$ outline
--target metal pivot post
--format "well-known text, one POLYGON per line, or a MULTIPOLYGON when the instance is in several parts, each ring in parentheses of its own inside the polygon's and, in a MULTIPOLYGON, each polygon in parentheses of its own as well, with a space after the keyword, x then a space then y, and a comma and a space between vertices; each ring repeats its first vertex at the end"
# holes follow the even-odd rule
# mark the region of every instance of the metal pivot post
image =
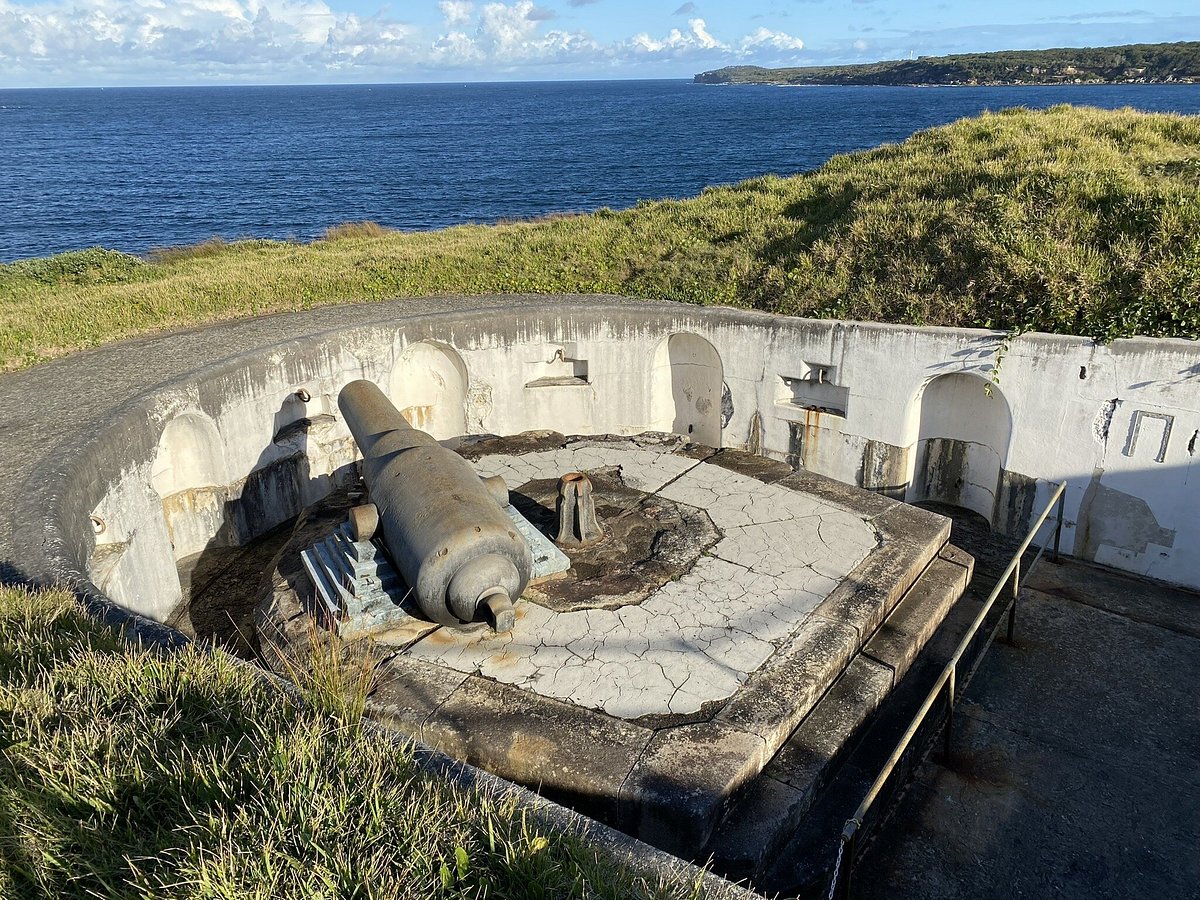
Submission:
POLYGON ((555 541, 558 545, 568 547, 584 547, 599 541, 603 536, 603 532, 596 518, 591 480, 582 472, 570 472, 559 478, 557 506, 558 530, 555 541))

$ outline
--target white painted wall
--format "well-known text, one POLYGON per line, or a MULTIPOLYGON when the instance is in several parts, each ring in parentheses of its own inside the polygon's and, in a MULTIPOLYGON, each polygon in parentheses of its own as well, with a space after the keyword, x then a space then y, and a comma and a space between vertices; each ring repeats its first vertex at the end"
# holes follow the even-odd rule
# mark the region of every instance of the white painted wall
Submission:
POLYGON ((1070 480, 1063 549, 1112 566, 1200 588, 1200 478, 1192 471, 1200 437, 1200 349, 1194 342, 1137 340, 1098 346, 1082 339, 1027 334, 1011 342, 991 400, 984 396, 1001 336, 979 331, 808 321, 722 310, 648 304, 636 312, 522 310, 520 321, 462 322, 446 317, 328 336, 320 346, 290 347, 172 386, 153 398, 151 418, 164 435, 155 460, 134 460, 113 478, 98 512, 114 525, 103 541, 128 544, 127 559, 104 555, 104 586, 118 602, 159 618, 178 593, 173 560, 215 538, 222 513, 199 515, 186 528, 178 520, 181 491, 196 505, 196 490, 217 479, 225 500, 237 504, 248 478, 285 465, 298 473, 295 503, 310 503, 330 489, 356 452, 335 405, 339 388, 358 377, 372 379, 431 426, 437 438, 549 428, 566 433, 631 433, 692 427, 692 439, 714 445, 744 447, 757 429, 765 456, 789 458, 830 477, 915 497, 925 441, 942 436, 972 443, 964 501, 1002 526, 1013 526, 1012 498, 996 488, 1001 466, 1027 488, 1026 504, 1041 508, 1058 480, 1070 480), (301 432, 287 427, 305 418, 311 424, 301 432), (174 553, 163 539, 176 534, 174 553))

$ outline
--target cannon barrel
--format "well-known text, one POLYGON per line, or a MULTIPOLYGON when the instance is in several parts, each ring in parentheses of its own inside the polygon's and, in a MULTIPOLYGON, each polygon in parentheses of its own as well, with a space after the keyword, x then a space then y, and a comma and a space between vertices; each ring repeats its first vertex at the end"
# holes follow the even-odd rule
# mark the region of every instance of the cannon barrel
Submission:
POLYGON ((509 630, 514 622, 513 604, 527 585, 532 567, 531 550, 500 503, 493 478, 486 485, 463 457, 443 447, 428 434, 411 426, 373 381, 357 380, 343 387, 337 403, 363 456, 362 470, 372 503, 378 508, 379 529, 385 549, 412 589, 420 609, 433 620, 449 626, 488 620, 499 632, 509 630))

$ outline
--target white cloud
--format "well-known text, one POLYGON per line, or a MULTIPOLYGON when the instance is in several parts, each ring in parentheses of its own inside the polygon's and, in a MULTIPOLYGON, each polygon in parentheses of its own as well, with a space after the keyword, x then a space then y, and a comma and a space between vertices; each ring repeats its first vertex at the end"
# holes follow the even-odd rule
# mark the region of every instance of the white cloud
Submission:
POLYGON ((783 32, 772 31, 760 26, 754 33, 742 39, 740 46, 743 52, 764 49, 771 49, 781 51, 798 51, 804 48, 804 42, 800 39, 783 32))
POLYGON ((468 24, 472 19, 475 7, 471 0, 442 0, 438 6, 444 18, 447 27, 452 28, 468 24))
POLYGON ((705 21, 700 18, 689 19, 689 27, 698 45, 703 49, 712 49, 725 48, 724 44, 714 38, 708 33, 705 21))
POLYGON ((0 1, 0 82, 15 84, 94 84, 247 81, 398 80, 468 74, 481 78, 527 73, 545 77, 626 71, 663 72, 659 63, 677 63, 678 74, 688 74, 683 66, 692 60, 704 67, 765 57, 784 59, 804 46, 797 37, 763 28, 741 37, 723 38, 712 34, 703 18, 690 18, 687 29, 671 28, 664 34, 639 33, 617 41, 599 42, 585 31, 554 28, 550 11, 531 0, 476 2, 469 0, 442 0, 436 3, 442 22, 440 29, 422 29, 382 11, 369 15, 334 10, 325 0, 33 0, 29 2, 0 1))

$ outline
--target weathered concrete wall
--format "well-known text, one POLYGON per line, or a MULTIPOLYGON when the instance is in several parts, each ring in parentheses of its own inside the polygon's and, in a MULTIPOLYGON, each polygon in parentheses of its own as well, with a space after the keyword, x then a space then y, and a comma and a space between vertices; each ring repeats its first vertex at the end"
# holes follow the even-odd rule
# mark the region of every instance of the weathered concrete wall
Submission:
POLYGON ((916 462, 907 492, 908 501, 936 499, 977 512, 992 522, 1011 437, 1012 425, 1009 407, 998 387, 990 383, 985 385, 984 402, 980 400, 981 386, 978 377, 965 373, 938 375, 926 385, 919 398, 919 423, 916 462))
POLYGON ((66 477, 92 479, 69 493, 80 521, 63 527, 69 542, 98 585, 123 605, 161 620, 181 596, 174 561, 212 545, 244 543, 349 477, 355 450, 335 405, 340 386, 359 377, 376 381, 413 420, 446 441, 471 433, 507 434, 535 428, 584 433, 677 429, 700 441, 752 450, 899 498, 944 500, 978 510, 1003 532, 1022 533, 1060 479, 1070 479, 1064 547, 1082 557, 1182 584, 1200 587, 1196 479, 1189 478, 1200 426, 1200 348, 1193 342, 1136 340, 1098 347, 1083 339, 1030 335, 1015 339, 1005 355, 999 384, 988 390, 1000 336, 989 332, 790 319, 760 314, 649 303, 558 306, 549 297, 544 305, 419 317, 322 334, 229 360, 160 387, 129 404, 95 436, 96 452, 66 477))

